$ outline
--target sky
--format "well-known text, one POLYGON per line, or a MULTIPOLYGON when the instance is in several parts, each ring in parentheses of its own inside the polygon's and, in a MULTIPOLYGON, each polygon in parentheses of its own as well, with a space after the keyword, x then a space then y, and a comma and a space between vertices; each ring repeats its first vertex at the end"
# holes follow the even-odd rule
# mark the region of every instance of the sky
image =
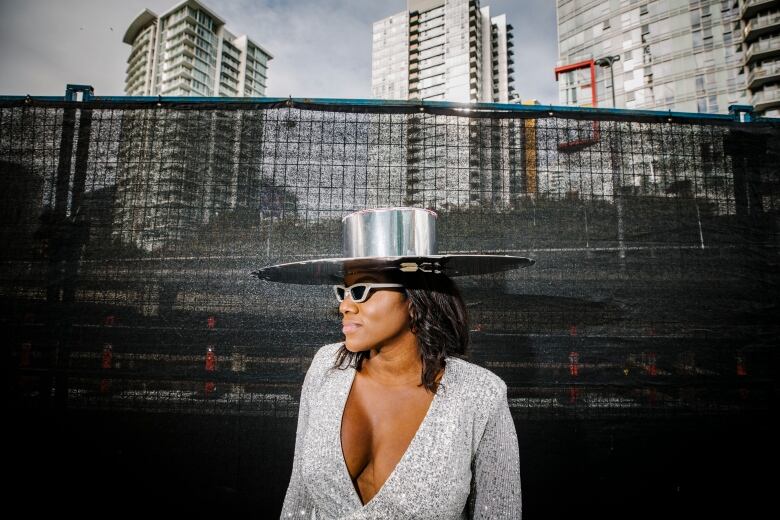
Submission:
MULTIPOLYGON (((266 95, 272 97, 370 98, 372 23, 406 9, 406 0, 204 0, 204 4, 225 20, 227 29, 237 35, 246 34, 272 54, 266 95)), ((92 84, 96 95, 124 95, 125 68, 130 46, 121 42, 125 31, 136 16, 146 8, 160 15, 177 4, 180 0, 0 0, 0 95, 63 95, 66 83, 92 84)), ((554 0, 481 0, 481 6, 489 6, 492 16, 506 13, 508 22, 514 26, 515 88, 522 99, 536 99, 545 104, 557 104, 558 95, 553 71, 557 58, 557 33, 554 0)))

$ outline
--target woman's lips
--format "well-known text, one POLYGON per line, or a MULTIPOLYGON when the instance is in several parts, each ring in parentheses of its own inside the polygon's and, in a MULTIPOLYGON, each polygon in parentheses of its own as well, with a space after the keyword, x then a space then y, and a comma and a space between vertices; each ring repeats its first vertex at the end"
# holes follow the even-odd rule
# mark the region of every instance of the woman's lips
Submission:
POLYGON ((343 324, 342 331, 344 334, 348 334, 357 330, 360 326, 359 324, 351 323, 343 324))

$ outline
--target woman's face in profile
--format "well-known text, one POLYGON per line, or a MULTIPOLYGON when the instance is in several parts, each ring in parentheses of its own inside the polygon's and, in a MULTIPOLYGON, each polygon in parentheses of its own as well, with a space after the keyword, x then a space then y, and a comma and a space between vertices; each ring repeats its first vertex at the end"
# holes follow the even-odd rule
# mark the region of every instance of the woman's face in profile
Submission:
MULTIPOLYGON (((402 288, 382 288, 370 290, 368 298, 364 302, 354 303, 348 291, 339 306, 339 312, 342 316, 342 331, 345 337, 345 347, 352 352, 358 352, 380 347, 401 338, 407 334, 411 335, 408 301, 402 288)), ((348 287, 356 283, 365 282, 387 283, 392 281, 380 273, 351 273, 344 278, 344 285, 348 287)))

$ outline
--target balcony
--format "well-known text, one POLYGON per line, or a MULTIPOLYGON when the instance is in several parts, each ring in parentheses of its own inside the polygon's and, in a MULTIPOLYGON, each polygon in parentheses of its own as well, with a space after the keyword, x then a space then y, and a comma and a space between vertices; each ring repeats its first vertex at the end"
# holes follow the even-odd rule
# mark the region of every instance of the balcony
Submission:
POLYGON ((754 62, 768 59, 776 56, 780 56, 780 36, 776 36, 771 38, 757 41, 750 45, 745 53, 745 64, 747 65, 754 62))
POLYGON ((171 84, 164 84, 161 88, 161 95, 172 95, 171 93, 177 89, 181 88, 182 91, 189 92, 190 82, 182 79, 179 80, 171 84))
POLYGON ((168 28, 168 32, 166 40, 172 40, 183 33, 196 37, 198 36, 197 29, 197 25, 185 22, 181 23, 172 25, 168 28))
POLYGON ((780 107, 780 89, 775 89, 771 90, 764 90, 756 92, 752 96, 752 103, 756 112, 763 112, 773 108, 780 107))
POLYGON ((163 83, 167 83, 174 80, 178 78, 183 78, 188 80, 192 79, 192 72, 188 69, 184 67, 179 68, 174 70, 167 74, 163 74, 162 79, 163 83))
POLYGON ((780 0, 743 0, 741 7, 741 16, 743 20, 747 20, 751 18, 761 11, 780 6, 780 0))
POLYGON ((780 31, 780 12, 775 12, 768 16, 757 17, 750 20, 744 28, 744 43, 750 43, 756 40, 761 36, 774 32, 780 31))
POLYGON ((163 75, 162 80, 163 83, 175 82, 183 78, 189 86, 189 82, 193 77, 190 70, 182 68, 174 71, 172 73, 163 75))
POLYGON ((151 77, 150 71, 149 70, 148 63, 145 59, 142 63, 143 66, 138 66, 129 67, 126 71, 125 82, 126 86, 134 85, 137 83, 145 83, 147 79, 151 77))
POLYGON ((179 55, 176 59, 172 60, 165 60, 163 67, 163 73, 169 72, 176 68, 180 66, 184 66, 188 68, 193 68, 193 63, 192 59, 187 57, 183 55, 179 55))
POLYGON ((776 61, 755 68, 749 72, 747 79, 748 87, 751 90, 755 90, 768 83, 780 82, 780 61, 776 61))
MULTIPOLYGON (((144 90, 145 83, 144 78, 137 78, 127 84, 126 90, 130 96, 132 92, 137 92, 141 93, 146 91, 144 90)), ((141 95, 143 94, 138 94, 141 95)))
POLYGON ((144 69, 148 63, 148 59, 146 55, 143 55, 136 59, 132 62, 128 64, 125 71, 128 76, 131 76, 140 69, 144 69))
POLYGON ((143 44, 147 43, 151 40, 154 33, 154 28, 157 26, 151 26, 151 29, 148 27, 142 31, 137 34, 134 41, 133 41, 131 49, 134 50, 139 46, 143 44))
POLYGON ((135 57, 142 53, 148 53, 149 39, 142 40, 142 45, 134 45, 128 58, 127 63, 131 62, 135 57))
POLYGON ((164 61, 167 62, 171 61, 178 57, 178 56, 183 55, 194 58, 196 56, 195 51, 195 46, 193 42, 189 40, 183 40, 176 46, 175 46, 170 50, 165 53, 164 57, 164 61))

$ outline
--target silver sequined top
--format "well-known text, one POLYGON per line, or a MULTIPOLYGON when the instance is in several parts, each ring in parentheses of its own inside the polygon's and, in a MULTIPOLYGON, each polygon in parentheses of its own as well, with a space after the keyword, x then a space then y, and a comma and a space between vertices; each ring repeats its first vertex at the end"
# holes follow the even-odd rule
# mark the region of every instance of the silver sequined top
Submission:
POLYGON ((517 519, 521 518, 521 494, 518 439, 507 401, 506 385, 502 379, 487 369, 458 358, 448 357, 444 374, 426 415, 406 451, 379 491, 367 504, 363 505, 351 480, 341 447, 341 419, 356 371, 354 367, 343 369, 333 368, 336 353, 342 342, 322 346, 315 355, 304 379, 300 402, 292 476, 285 497, 281 518, 329 519, 517 519))

